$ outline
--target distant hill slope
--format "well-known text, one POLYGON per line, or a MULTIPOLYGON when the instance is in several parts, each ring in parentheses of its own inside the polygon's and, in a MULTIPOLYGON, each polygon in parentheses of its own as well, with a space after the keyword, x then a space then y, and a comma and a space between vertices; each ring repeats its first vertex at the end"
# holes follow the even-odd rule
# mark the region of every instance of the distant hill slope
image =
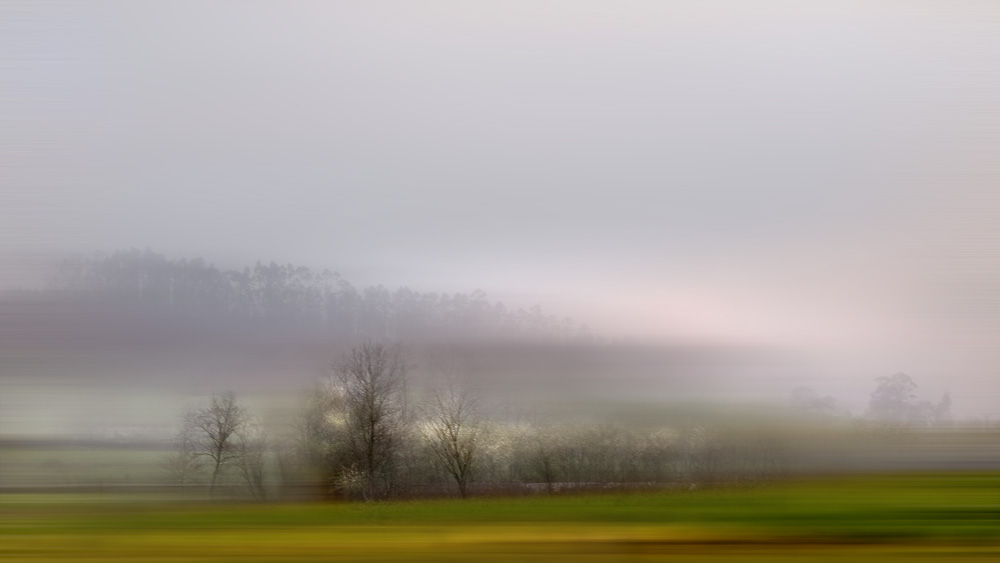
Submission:
POLYGON ((573 321, 543 314, 541 308, 509 310, 500 302, 491 302, 481 290, 466 294, 421 293, 404 287, 392 291, 380 285, 358 289, 334 271, 259 262, 242 270, 222 270, 201 259, 171 259, 148 250, 130 249, 86 259, 67 260, 59 264, 50 289, 32 293, 30 300, 49 303, 45 309, 94 313, 99 310, 102 317, 140 314, 147 326, 152 319, 182 323, 189 320, 204 328, 234 324, 251 331, 309 333, 324 337, 369 338, 416 341, 540 338, 564 341, 591 338, 588 328, 573 321))

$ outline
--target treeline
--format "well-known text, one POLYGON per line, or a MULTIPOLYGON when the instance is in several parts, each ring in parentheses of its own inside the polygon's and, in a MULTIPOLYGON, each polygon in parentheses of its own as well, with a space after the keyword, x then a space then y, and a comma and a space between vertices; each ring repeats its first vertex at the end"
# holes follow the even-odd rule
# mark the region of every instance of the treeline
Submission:
POLYGON ((757 482, 781 476, 788 468, 786 445, 776 435, 751 429, 729 430, 699 426, 680 430, 664 425, 631 426, 592 419, 556 422, 495 416, 482 407, 481 398, 462 379, 449 377, 423 389, 413 389, 407 380, 408 363, 398 348, 371 342, 354 347, 332 366, 329 376, 316 384, 290 427, 264 430, 232 394, 217 395, 185 415, 176 451, 164 462, 175 484, 202 484, 211 492, 240 490, 258 500, 273 496, 312 496, 348 499, 377 499, 443 495, 549 493, 566 490, 707 485, 713 484, 757 482))
POLYGON ((960 467, 969 461, 948 455, 927 431, 949 428, 951 402, 947 395, 937 404, 916 399, 916 384, 904 373, 878 379, 865 417, 840 419, 848 424, 816 424, 815 410, 832 411, 834 400, 798 388, 793 395, 796 410, 807 418, 676 423, 629 424, 593 416, 559 420, 504 416, 484 407, 473 386, 457 372, 418 387, 409 378, 410 363, 398 347, 369 341, 347 351, 309 392, 291 424, 265 430, 232 394, 215 395, 205 404, 187 413, 176 451, 165 462, 175 484, 201 484, 216 495, 219 484, 259 500, 271 497, 317 497, 365 500, 445 495, 552 493, 561 491, 636 488, 683 488, 760 483, 795 473, 913 466, 960 467))
POLYGON ((149 250, 131 249, 83 259, 64 260, 56 269, 49 296, 80 299, 141 312, 219 321, 228 320, 272 330, 296 329, 321 332, 324 337, 353 339, 357 337, 417 341, 433 338, 450 339, 524 337, 549 337, 561 339, 589 339, 589 329, 569 319, 547 315, 539 308, 508 310, 502 303, 490 301, 484 292, 447 294, 415 291, 404 287, 391 291, 380 284, 359 289, 335 272, 315 270, 289 264, 261 263, 239 270, 223 270, 201 259, 170 259, 149 250))

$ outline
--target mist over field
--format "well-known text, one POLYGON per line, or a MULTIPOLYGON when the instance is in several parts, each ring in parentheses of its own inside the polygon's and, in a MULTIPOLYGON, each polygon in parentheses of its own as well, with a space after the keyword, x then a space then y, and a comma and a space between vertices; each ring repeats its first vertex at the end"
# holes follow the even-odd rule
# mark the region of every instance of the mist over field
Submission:
POLYGON ((1000 548, 1000 7, 977 1, 605 0, 234 1, 0 0, 0 559, 7 561, 620 561, 997 561, 1000 548))
MULTIPOLYGON (((993 427, 1000 418, 1000 193, 994 157, 1000 144, 1000 16, 982 3, 894 3, 861 8, 846 2, 757 2, 362 2, 274 4, 253 2, 4 2, 0 11, 0 349, 0 439, 137 440, 173 445, 189 411, 229 390, 273 432, 293 426, 318 381, 329 379, 344 356, 369 344, 394 346, 406 367, 406 404, 425 404, 446 378, 474 390, 482 416, 510 431, 608 424, 659 453, 704 439, 704 428, 756 424, 788 430, 808 419, 846 430, 886 422, 921 428, 993 427)), ((37 463, 62 476, 59 459, 30 459, 16 467, 26 476, 37 463)), ((968 455, 959 463, 979 467, 996 460, 968 455)))

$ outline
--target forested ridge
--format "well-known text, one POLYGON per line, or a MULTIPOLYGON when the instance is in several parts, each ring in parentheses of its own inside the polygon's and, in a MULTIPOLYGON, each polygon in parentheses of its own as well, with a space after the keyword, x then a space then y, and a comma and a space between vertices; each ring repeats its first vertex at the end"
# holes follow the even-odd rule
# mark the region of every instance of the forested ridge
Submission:
POLYGON ((227 319, 275 329, 298 329, 320 332, 327 336, 379 338, 406 340, 524 337, 567 339, 590 339, 589 329, 572 320, 545 314, 540 306, 513 310, 489 299, 482 290, 452 294, 414 291, 406 287, 391 290, 382 285, 357 288, 336 272, 286 264, 258 262, 241 270, 219 268, 202 259, 173 259, 148 250, 129 249, 87 258, 66 259, 58 265, 49 288, 41 293, 50 298, 71 298, 85 302, 111 305, 129 310, 208 320, 227 319))

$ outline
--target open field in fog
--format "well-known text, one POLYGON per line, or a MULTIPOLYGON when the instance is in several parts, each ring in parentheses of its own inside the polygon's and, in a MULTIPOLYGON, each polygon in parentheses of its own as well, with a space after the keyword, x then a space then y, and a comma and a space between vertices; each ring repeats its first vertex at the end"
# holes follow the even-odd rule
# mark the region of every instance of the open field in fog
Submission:
POLYGON ((896 561, 997 560, 1000 556, 1000 473, 885 474, 805 480, 767 487, 638 494, 564 495, 490 499, 326 504, 212 504, 169 502, 123 495, 0 494, 0 558, 10 561, 44 560, 71 557, 75 560, 220 561, 315 560, 475 560, 484 561, 555 559, 594 561, 649 560, 811 560, 896 561))

